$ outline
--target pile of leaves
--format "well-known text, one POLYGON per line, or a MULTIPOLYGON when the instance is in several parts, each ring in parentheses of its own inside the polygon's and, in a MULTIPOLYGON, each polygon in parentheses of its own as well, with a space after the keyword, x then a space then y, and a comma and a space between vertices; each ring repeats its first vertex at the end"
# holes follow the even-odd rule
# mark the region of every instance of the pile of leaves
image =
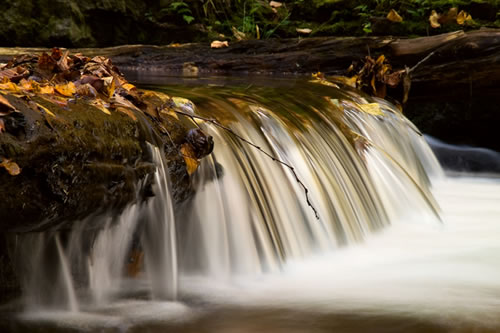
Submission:
MULTIPOLYGON (((56 108, 68 111, 70 104, 80 100, 108 115, 114 112, 122 112, 136 121, 138 113, 145 114, 163 134, 169 135, 163 120, 169 117, 178 120, 175 108, 184 109, 184 105, 189 102, 182 99, 171 98, 162 93, 138 89, 127 81, 117 67, 113 65, 109 58, 98 56, 90 58, 80 54, 70 55, 68 50, 63 51, 54 47, 51 52, 38 55, 26 54, 14 58, 7 63, 0 65, 0 135, 11 132, 8 120, 22 113, 13 106, 12 98, 19 98, 33 110, 40 113, 49 121, 57 121, 57 114, 49 110, 56 108)), ((202 143, 213 146, 213 142, 201 131, 197 130, 187 135, 185 141, 179 149, 179 153, 183 155, 187 165, 189 174, 194 172, 199 163, 199 159, 211 152, 211 148, 207 149, 202 143)), ((10 175, 17 175, 22 171, 17 164, 4 156, 0 156, 0 168, 4 168, 10 175)))
POLYGON ((363 62, 358 63, 354 63, 347 69, 347 76, 335 76, 327 77, 321 72, 313 74, 314 81, 324 84, 330 84, 341 83, 363 91, 373 96, 383 98, 387 98, 387 88, 394 88, 403 87, 403 95, 402 100, 395 103, 401 108, 401 104, 406 104, 411 84, 410 73, 412 69, 408 68, 396 70, 391 66, 384 55, 380 55, 376 60, 370 56, 366 56, 363 62))

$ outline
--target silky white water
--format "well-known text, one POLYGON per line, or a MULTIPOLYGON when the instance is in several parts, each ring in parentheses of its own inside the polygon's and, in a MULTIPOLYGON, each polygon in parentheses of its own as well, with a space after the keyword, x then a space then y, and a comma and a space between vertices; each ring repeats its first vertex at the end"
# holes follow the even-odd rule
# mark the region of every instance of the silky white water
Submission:
MULTIPOLYGON (((83 230, 73 231, 63 249, 60 241, 55 245, 62 264, 55 264, 57 274, 43 273, 47 266, 36 255, 26 266, 32 270, 27 276, 26 311, 20 315, 17 330, 33 327, 66 330, 209 332, 232 331, 366 332, 376 328, 380 331, 461 331, 500 328, 500 242, 500 181, 494 178, 450 178, 445 176, 435 157, 418 130, 386 102, 331 88, 307 85, 295 87, 235 90, 221 87, 192 89, 185 95, 195 102, 196 108, 178 103, 183 110, 215 118, 238 134, 293 168, 308 191, 310 202, 319 215, 317 220, 302 187, 288 167, 274 161, 232 134, 212 124, 201 121, 197 124, 215 137, 214 153, 203 160, 193 179, 196 192, 192 199, 173 208, 169 194, 166 167, 158 149, 153 148, 157 168, 154 199, 144 205, 134 205, 97 234, 90 250, 81 251, 83 230), (144 266, 138 276, 128 276, 124 271, 130 249, 137 240, 137 229, 145 259, 144 266), (379 103, 379 113, 366 113, 358 104, 379 103), (35 292, 52 284, 56 294, 35 292), (68 260, 72 265, 72 277, 64 265, 68 260)), ((39 241, 39 252, 45 243, 39 241)))

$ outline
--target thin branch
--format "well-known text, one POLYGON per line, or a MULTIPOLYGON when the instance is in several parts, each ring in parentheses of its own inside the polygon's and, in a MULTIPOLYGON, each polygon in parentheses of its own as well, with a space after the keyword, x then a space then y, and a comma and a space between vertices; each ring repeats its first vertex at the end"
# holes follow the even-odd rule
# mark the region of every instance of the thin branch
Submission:
POLYGON ((418 63, 408 70, 409 73, 413 72, 416 68, 426 61, 432 56, 435 54, 435 51, 432 52, 428 54, 428 55, 418 62, 418 63))
POLYGON ((192 119, 196 123, 195 119, 203 120, 212 124, 228 132, 240 140, 248 144, 258 150, 271 159, 276 162, 288 168, 292 173, 296 181, 303 189, 306 197, 306 201, 308 205, 313 211, 317 220, 320 220, 319 215, 316 209, 312 204, 309 195, 309 190, 300 179, 297 174, 294 167, 279 159, 264 150, 260 147, 244 138, 239 135, 231 129, 223 125, 214 119, 202 117, 203 116, 194 115, 181 111, 173 110, 178 114, 186 116, 192 119))

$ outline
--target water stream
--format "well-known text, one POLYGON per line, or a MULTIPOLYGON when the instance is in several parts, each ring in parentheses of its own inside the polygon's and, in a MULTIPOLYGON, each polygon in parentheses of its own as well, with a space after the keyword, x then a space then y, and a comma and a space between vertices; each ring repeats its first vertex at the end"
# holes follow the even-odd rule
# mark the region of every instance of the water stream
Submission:
POLYGON ((214 154, 204 159, 193 178, 196 196, 174 208, 170 199, 167 169, 157 147, 150 147, 156 163, 155 197, 143 205, 133 205, 119 216, 104 217, 107 227, 97 231, 89 244, 87 231, 82 228, 65 235, 55 234, 30 235, 18 240, 20 254, 34 253, 23 265, 25 294, 22 303, 4 309, 4 328, 14 331, 39 331, 222 332, 442 332, 495 331, 500 328, 500 244, 496 239, 500 234, 500 181, 495 177, 483 178, 466 174, 446 176, 429 146, 416 128, 389 103, 350 91, 292 79, 277 83, 271 80, 254 85, 243 82, 205 82, 201 85, 157 85, 149 87, 194 101, 176 101, 187 112, 215 119, 292 168, 294 172, 213 123, 198 122, 216 140, 214 154), (134 260, 143 260, 144 267, 135 265, 134 260))

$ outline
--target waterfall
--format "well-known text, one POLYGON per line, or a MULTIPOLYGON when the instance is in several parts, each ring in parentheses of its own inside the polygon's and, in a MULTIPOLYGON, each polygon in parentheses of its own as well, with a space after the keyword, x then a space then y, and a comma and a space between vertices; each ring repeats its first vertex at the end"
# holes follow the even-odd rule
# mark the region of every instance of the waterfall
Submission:
POLYGON ((61 231, 29 234, 16 237, 16 256, 22 280, 26 308, 33 311, 52 309, 76 311, 83 306, 100 306, 108 304, 127 288, 138 289, 142 281, 147 284, 148 293, 155 299, 175 299, 177 288, 177 274, 175 230, 167 167, 159 148, 150 145, 151 153, 156 166, 154 192, 155 196, 144 204, 137 203, 129 206, 118 216, 101 216, 75 222, 78 227, 68 232, 61 231), (129 283, 125 273, 125 267, 130 260, 141 260, 143 255, 147 272, 137 277, 135 285, 129 283), (142 254, 134 258, 130 255, 141 234, 141 248, 136 250, 142 254), (97 230, 87 228, 88 224, 105 226, 97 230))
POLYGON ((237 276, 255 276, 282 271, 287 264, 363 242, 369 236, 397 223, 441 225, 439 209, 431 191, 433 181, 444 177, 440 166, 421 134, 394 106, 382 100, 361 95, 352 91, 308 84, 304 87, 267 89, 197 88, 179 91, 195 102, 196 108, 189 107, 189 112, 218 120, 228 131, 213 123, 200 121, 199 125, 215 138, 215 151, 205 158, 192 178, 195 195, 174 208, 170 194, 168 169, 161 150, 151 145, 151 153, 156 166, 154 178, 154 197, 143 203, 132 204, 118 216, 97 216, 74 224, 79 227, 67 232, 49 232, 18 237, 18 251, 27 308, 34 311, 48 308, 88 312, 115 304, 124 299, 148 299, 151 303, 181 299, 178 279, 194 276, 208 277, 227 282, 237 276), (87 225, 102 225, 102 229, 88 230, 87 225))

